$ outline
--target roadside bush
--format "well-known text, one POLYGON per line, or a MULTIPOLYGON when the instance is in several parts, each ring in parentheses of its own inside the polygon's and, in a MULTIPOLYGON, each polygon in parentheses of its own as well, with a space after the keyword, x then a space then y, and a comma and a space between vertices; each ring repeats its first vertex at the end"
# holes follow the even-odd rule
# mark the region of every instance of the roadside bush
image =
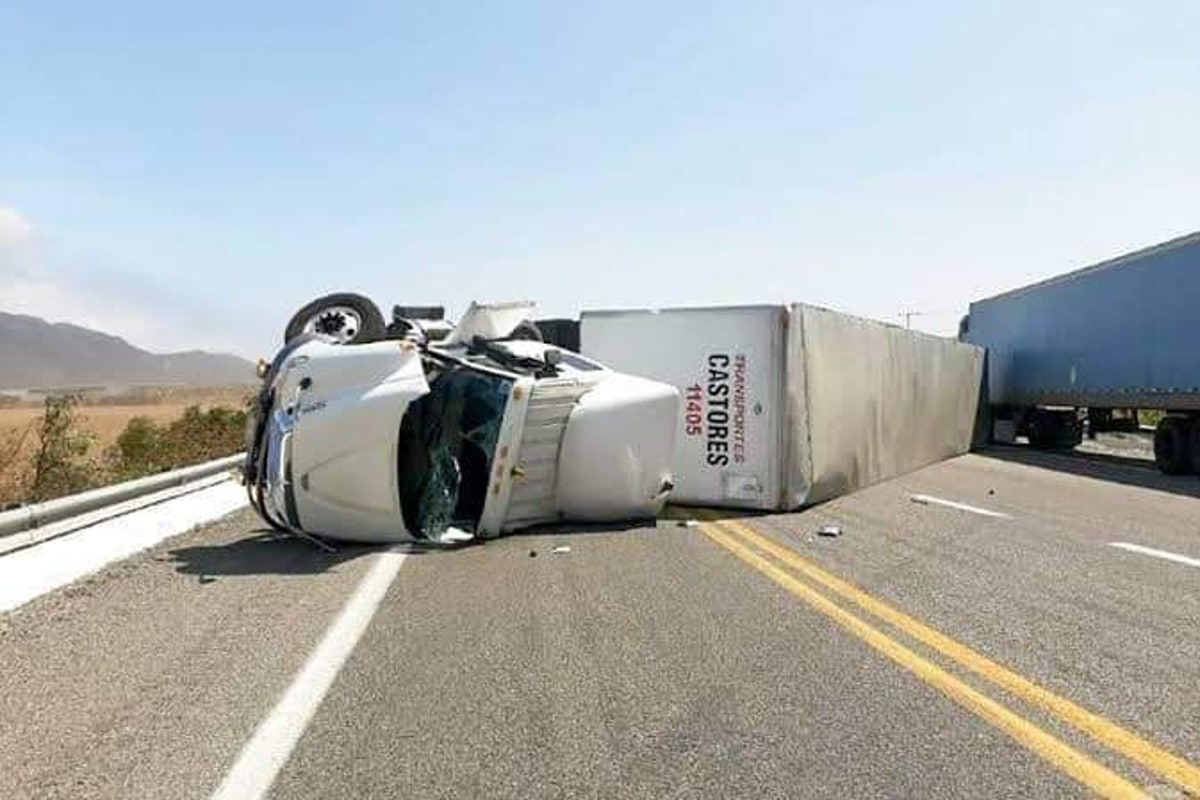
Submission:
POLYGON ((33 432, 37 419, 18 430, 11 431, 0 437, 0 511, 19 504, 27 498, 32 480, 32 459, 31 454, 35 438, 33 432))
POLYGON ((33 459, 32 478, 28 494, 31 501, 40 502, 91 488, 99 482, 98 466, 88 457, 94 436, 80 427, 76 413, 79 398, 74 395, 48 396, 44 402, 43 414, 37 424, 37 446, 33 459))
POLYGON ((1161 420, 1165 416, 1165 412, 1158 410, 1150 410, 1142 409, 1138 411, 1138 419, 1141 426, 1155 427, 1161 420))
POLYGON ((162 442, 162 431, 152 420, 144 416, 138 416, 131 418, 106 455, 106 461, 115 480, 120 481, 160 471, 165 456, 161 450, 162 442))
POLYGON ((145 417, 133 417, 105 456, 109 469, 116 480, 124 480, 195 464, 233 454, 242 449, 246 411, 218 405, 205 411, 195 404, 186 408, 182 417, 162 426, 145 417))
POLYGON ((0 436, 0 508, 23 503, 41 502, 99 486, 128 480, 231 455, 243 449, 247 410, 216 405, 203 411, 199 405, 188 406, 180 417, 162 425, 145 416, 133 417, 100 459, 91 454, 96 436, 84 426, 76 411, 80 401, 76 394, 46 397, 42 415, 23 430, 0 436))

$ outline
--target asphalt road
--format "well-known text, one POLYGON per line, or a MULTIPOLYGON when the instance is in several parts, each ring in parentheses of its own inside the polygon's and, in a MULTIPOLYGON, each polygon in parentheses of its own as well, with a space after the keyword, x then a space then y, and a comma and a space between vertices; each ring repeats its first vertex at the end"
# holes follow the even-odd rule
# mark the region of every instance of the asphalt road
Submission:
POLYGON ((295 729, 281 750, 269 797, 859 797, 1073 797, 1146 791, 1157 797, 1181 797, 1178 787, 1200 784, 1200 565, 1113 546, 1117 542, 1200 560, 1200 480, 1166 477, 1114 457, 1072 458, 1009 449, 957 459, 798 514, 704 519, 699 525, 527 534, 457 551, 408 554, 395 575, 327 691, 302 712, 280 700, 315 660, 386 557, 367 548, 324 554, 303 543, 266 538, 248 512, 234 515, 0 617, 0 797, 210 797, 235 764, 262 773, 265 763, 244 764, 238 753, 277 724, 295 729), (827 523, 841 527, 840 537, 816 535, 827 523))

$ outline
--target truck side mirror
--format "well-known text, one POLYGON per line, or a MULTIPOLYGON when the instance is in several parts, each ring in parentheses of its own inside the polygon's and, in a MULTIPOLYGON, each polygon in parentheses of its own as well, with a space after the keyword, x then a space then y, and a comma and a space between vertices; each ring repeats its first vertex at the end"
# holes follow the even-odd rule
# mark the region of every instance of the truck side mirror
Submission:
POLYGON ((542 356, 543 366, 535 371, 535 376, 539 378, 550 378, 557 377, 559 373, 558 366, 562 360, 562 353, 556 349, 546 349, 542 356))

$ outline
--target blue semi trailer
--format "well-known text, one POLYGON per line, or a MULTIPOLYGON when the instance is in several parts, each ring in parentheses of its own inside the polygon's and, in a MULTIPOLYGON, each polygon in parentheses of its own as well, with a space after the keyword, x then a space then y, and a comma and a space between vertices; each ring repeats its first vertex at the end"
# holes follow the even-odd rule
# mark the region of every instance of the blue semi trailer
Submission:
POLYGON ((1023 435, 1036 447, 1072 447, 1080 442, 1085 420, 1092 431, 1137 425, 1136 409, 1159 409, 1166 412, 1155 430, 1154 447, 1157 467, 1169 474, 1200 472, 1200 341, 1194 336, 1200 328, 1200 236, 1199 232, 973 303, 960 326, 960 338, 986 348, 985 389, 990 420, 986 431, 993 441, 1012 441, 1023 435))

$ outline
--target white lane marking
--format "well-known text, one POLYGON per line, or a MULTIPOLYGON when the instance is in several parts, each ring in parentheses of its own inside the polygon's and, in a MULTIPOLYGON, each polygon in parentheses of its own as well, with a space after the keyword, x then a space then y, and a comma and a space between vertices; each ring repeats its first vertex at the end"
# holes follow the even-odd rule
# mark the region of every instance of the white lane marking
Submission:
POLYGON ((1196 567, 1200 567, 1200 559, 1185 556, 1165 551, 1125 542, 1112 542, 1109 546, 1121 549, 1196 567))
POLYGON ((911 501, 921 504, 927 504, 938 505, 993 518, 1010 518, 1010 515, 999 512, 929 495, 919 494, 914 494, 910 496, 911 501))
POLYGON ((123 516, 105 520, 91 526, 36 545, 0 555, 0 613, 14 609, 41 595, 85 577, 112 563, 154 546, 164 539, 184 533, 196 526, 218 519, 244 506, 247 502, 245 489, 231 479, 190 494, 174 498, 159 505, 139 509, 123 516))
POLYGON ((256 800, 266 795, 341 669, 369 624, 405 559, 405 553, 398 549, 392 549, 380 554, 278 703, 260 724, 252 737, 243 747, 236 761, 212 796, 212 800, 256 800))

